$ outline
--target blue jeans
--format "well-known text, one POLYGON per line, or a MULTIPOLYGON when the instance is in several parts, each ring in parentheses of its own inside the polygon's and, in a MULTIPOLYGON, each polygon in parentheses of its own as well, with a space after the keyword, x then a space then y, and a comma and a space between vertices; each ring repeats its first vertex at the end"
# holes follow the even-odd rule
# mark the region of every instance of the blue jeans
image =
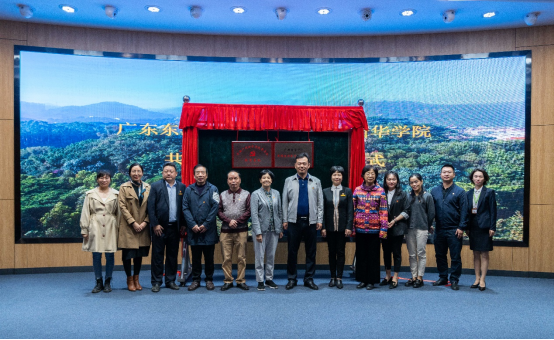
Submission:
MULTIPOLYGON (((96 279, 102 279, 102 253, 97 252, 93 252, 93 266, 96 279)), ((114 265, 114 253, 105 253, 106 261, 106 278, 111 278, 112 276, 114 265)))
POLYGON ((440 276, 438 277, 448 279, 448 265, 447 256, 448 250, 450 250, 451 268, 450 281, 458 281, 462 271, 461 253, 462 247, 462 239, 457 238, 455 234, 456 232, 456 228, 450 229, 437 229, 435 233, 434 242, 435 247, 437 268, 440 276))

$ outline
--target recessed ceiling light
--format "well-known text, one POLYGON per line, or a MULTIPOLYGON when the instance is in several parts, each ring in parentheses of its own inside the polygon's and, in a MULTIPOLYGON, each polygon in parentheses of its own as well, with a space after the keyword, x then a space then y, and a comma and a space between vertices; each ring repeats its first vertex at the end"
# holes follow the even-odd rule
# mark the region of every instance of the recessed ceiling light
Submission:
POLYGON ((161 11, 161 9, 159 7, 155 6, 146 6, 145 8, 149 11, 153 13, 157 13, 161 11))
POLYGON ((407 9, 408 10, 404 10, 400 13, 401 15, 406 17, 411 16, 414 14, 415 14, 415 10, 407 9))
POLYGON ((242 14, 247 11, 246 10, 244 7, 236 6, 238 7, 232 7, 231 9, 234 13, 238 14, 242 14))
POLYGON ((60 5, 59 7, 64 11, 68 13, 74 13, 76 10, 77 9, 68 5, 60 5))
POLYGON ((316 12, 319 13, 321 15, 326 15, 330 13, 332 11, 328 8, 321 8, 316 12))
POLYGON ((489 18, 493 17, 498 13, 494 12, 488 12, 484 14, 483 15, 484 18, 489 18))

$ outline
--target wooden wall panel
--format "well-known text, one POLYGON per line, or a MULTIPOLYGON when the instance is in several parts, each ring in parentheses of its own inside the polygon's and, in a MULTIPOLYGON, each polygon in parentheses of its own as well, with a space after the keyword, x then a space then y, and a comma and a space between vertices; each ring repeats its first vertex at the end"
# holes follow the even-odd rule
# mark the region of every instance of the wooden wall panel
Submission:
MULTIPOLYGON (((549 125, 545 126, 532 126, 531 147, 531 173, 530 204, 543 204, 554 205, 554 198, 551 193, 554 188, 554 182, 551 176, 554 163, 554 125, 549 125)), ((533 231, 535 226, 530 224, 533 231)))
POLYGON ((554 64, 554 45, 528 48, 530 47, 518 47, 518 50, 532 50, 532 77, 531 122, 532 125, 550 125, 554 124, 554 64))
POLYGON ((529 271, 529 248, 527 247, 516 247, 512 248, 512 270, 515 271, 525 272, 529 271))
POLYGON ((0 200, 4 200, 6 199, 13 200, 14 196, 14 120, 0 120, 0 138, 3 140, 0 148, 0 189, 0 200))
POLYGON ((554 26, 533 26, 535 27, 516 28, 516 46, 519 47, 540 46, 543 45, 554 45, 554 26))
POLYGON ((0 200, 0 216, 3 216, 0 220, 0 269, 9 269, 14 268, 14 205, 13 199, 8 200, 0 200))
POLYGON ((4 21, 0 20, 0 39, 22 40, 20 41, 27 40, 27 23, 23 22, 9 21, 4 21))
MULTIPOLYGON (((55 244, 15 244, 15 268, 30 268, 53 267, 65 267, 92 266, 92 253, 83 251, 81 243, 55 244)), ((121 255, 121 251, 115 252, 115 265, 122 265, 121 255)), ((143 265, 150 265, 150 257, 143 258, 143 265)), ((103 256, 103 262, 105 261, 103 256)))
POLYGON ((0 104, 0 119, 14 119, 14 70, 13 55, 14 51, 13 48, 15 40, 0 40, 0 60, 2 61, 0 69, 0 104))
POLYGON ((187 35, 125 31, 34 24, 29 26, 28 45, 85 50, 174 55, 252 57, 316 58, 416 56, 507 51, 515 49, 515 30, 497 30, 477 32, 425 34, 404 36, 326 37, 262 37, 187 35))
POLYGON ((529 271, 534 272, 554 272, 554 238, 552 230, 552 205, 531 205, 530 209, 531 213, 530 222, 530 229, 532 226, 532 231, 529 238, 529 258, 529 271))

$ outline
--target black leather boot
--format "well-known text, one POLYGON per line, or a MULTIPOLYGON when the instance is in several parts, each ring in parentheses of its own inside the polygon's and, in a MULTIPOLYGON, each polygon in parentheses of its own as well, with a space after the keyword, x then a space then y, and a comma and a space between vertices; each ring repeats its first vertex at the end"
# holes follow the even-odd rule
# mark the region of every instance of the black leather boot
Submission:
POLYGON ((103 290, 104 289, 103 285, 103 281, 102 278, 98 278, 96 281, 96 286, 93 288, 92 293, 97 293, 103 290))
POLYGON ((106 278, 104 285, 103 291, 106 293, 108 293, 112 291, 111 284, 111 278, 106 278))

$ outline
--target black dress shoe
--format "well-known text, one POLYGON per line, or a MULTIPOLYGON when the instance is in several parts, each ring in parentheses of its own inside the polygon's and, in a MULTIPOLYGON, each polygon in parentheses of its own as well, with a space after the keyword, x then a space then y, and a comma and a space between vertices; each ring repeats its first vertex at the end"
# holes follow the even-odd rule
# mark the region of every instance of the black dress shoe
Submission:
POLYGON ((389 285, 392 280, 392 279, 387 280, 386 278, 382 280, 379 284, 379 286, 382 286, 389 285))
POLYGON ((304 282, 304 286, 305 286, 313 290, 318 290, 318 286, 312 281, 314 280, 309 280, 304 282))
POLYGON ((342 279, 337 279, 336 282, 336 286, 338 289, 342 289, 343 288, 343 284, 342 279))
POLYGON ((444 278, 439 278, 437 281, 433 282, 433 286, 437 286, 446 285, 448 282, 448 280, 444 278))
POLYGON ((361 289, 367 287, 368 284, 363 282, 362 282, 356 286, 356 288, 361 289))
POLYGON ((452 281, 451 284, 451 289, 454 290, 459 290, 459 288, 458 281, 452 281))
POLYGON ((405 284, 406 287, 413 286, 416 280, 412 279, 409 279, 405 284))
POLYGON ((158 284, 154 284, 151 289, 153 293, 154 292, 156 293, 160 291, 160 285, 158 284))
POLYGON ((286 290, 289 290, 296 286, 297 284, 296 280, 289 280, 285 287, 286 290))
POLYGON ((392 281, 392 279, 389 285, 389 289, 394 289, 398 287, 398 282, 392 281))
POLYGON ((221 291, 225 291, 231 288, 232 286, 233 288, 233 283, 223 283, 225 284, 221 287, 221 291))
POLYGON ((196 281, 193 281, 189 287, 188 286, 188 291, 193 291, 200 287, 200 282, 196 281))
POLYGON ((419 288, 423 286, 424 284, 424 282, 422 280, 416 279, 413 285, 413 288, 419 288))
POLYGON ((171 289, 174 290, 179 290, 179 287, 174 283, 176 282, 168 282, 170 283, 166 283, 166 287, 171 289))
POLYGON ((366 288, 367 290, 371 290, 375 288, 374 285, 375 284, 367 284, 366 288))
POLYGON ((336 284, 336 279, 332 278, 329 283, 329 287, 334 287, 336 284))
POLYGON ((249 286, 245 283, 237 283, 237 287, 243 290, 249 290, 249 286))
POLYGON ((470 287, 472 289, 481 287, 478 285, 480 284, 472 284, 470 287))
POLYGON ((206 289, 209 290, 214 290, 215 288, 215 284, 214 286, 213 281, 206 281, 206 289))

